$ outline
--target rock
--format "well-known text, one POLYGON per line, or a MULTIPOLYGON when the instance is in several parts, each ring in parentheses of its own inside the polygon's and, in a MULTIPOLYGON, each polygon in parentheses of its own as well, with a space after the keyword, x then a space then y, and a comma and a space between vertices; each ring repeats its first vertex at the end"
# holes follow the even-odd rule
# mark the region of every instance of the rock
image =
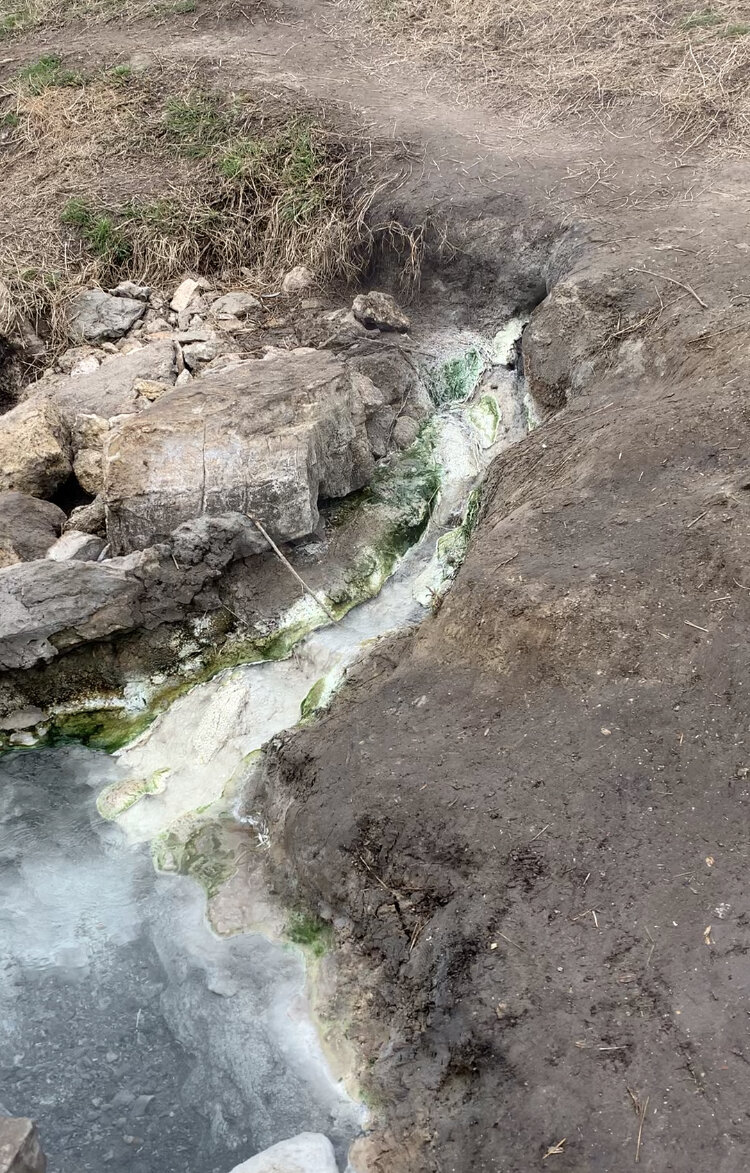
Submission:
POLYGON ((68 335, 75 340, 94 342, 105 340, 116 340, 124 336, 145 312, 145 303, 135 298, 116 297, 101 290, 90 290, 79 295, 72 302, 68 312, 68 335))
POLYGON ((198 282, 190 278, 186 278, 178 287, 173 295, 170 303, 170 307, 173 312, 178 314, 187 308, 194 296, 198 288, 198 282))
POLYGON ((98 361, 101 351, 95 348, 88 346, 77 346, 69 348, 60 355, 56 361, 55 367, 65 374, 70 374, 76 365, 82 361, 90 357, 96 357, 98 366, 98 361))
POLYGON ((31 1119, 0 1116, 0 1173, 46 1173, 46 1160, 42 1151, 36 1127, 31 1119))
POLYGON ((93 374, 77 378, 59 376, 31 384, 25 389, 24 398, 28 400, 43 397, 52 400, 64 417, 70 421, 86 413, 100 416, 107 420, 117 415, 142 410, 148 407, 148 401, 139 396, 136 385, 141 379, 173 385, 176 376, 174 347, 171 340, 164 340, 140 347, 128 354, 108 357, 93 374))
POLYGON ((305 291, 316 283, 316 279, 314 273, 307 267, 303 265, 298 265, 287 273, 282 280, 281 289, 283 293, 288 295, 301 293, 305 291))
POLYGON ((87 493, 95 496, 103 489, 103 459, 101 450, 91 449, 82 449, 75 457, 73 464, 73 472, 80 487, 87 493))
POLYGON ((198 367, 200 363, 206 363, 217 357, 220 351, 220 346, 217 340, 211 340, 195 342, 183 346, 183 356, 186 366, 193 371, 198 367))
POLYGON ((339 1173, 332 1144, 324 1134, 307 1132, 281 1142, 265 1150, 234 1168, 230 1173, 339 1173))
POLYGON ((169 333, 171 329, 170 324, 162 317, 157 317, 144 325, 144 333, 148 334, 165 333, 169 333))
POLYGON ((311 533, 318 523, 318 497, 342 497, 366 484, 375 468, 367 437, 363 403, 345 366, 332 355, 314 352, 296 354, 287 352, 270 360, 251 360, 178 389, 155 403, 146 416, 130 416, 119 423, 111 432, 105 462, 105 497, 107 508, 107 536, 116 554, 157 542, 185 519, 234 511, 256 515, 279 541, 287 541, 311 533))
POLYGON ((109 291, 114 296, 135 299, 147 302, 151 295, 151 288, 146 286, 142 286, 130 281, 123 281, 109 291))
POLYGON ((133 386, 136 395, 149 401, 153 402, 164 394, 172 389, 171 384, 149 379, 137 379, 133 386))
POLYGON ((403 450, 409 447, 418 437, 420 430, 420 425, 418 421, 408 415, 403 415, 397 419, 394 425, 392 435, 392 441, 395 447, 403 450))
POLYGON ((0 718, 0 730, 7 732, 13 732, 20 731, 32 728, 45 719, 45 714, 41 709, 34 707, 28 707, 23 709, 13 711, 4 717, 0 718))
POLYGON ((186 369, 182 370, 176 380, 176 386, 183 386, 191 382, 193 377, 190 372, 186 369))
POLYGON ((31 401, 21 403, 0 417, 0 492, 11 490, 26 493, 38 497, 51 497, 70 475, 72 465, 69 436, 61 415, 53 404, 43 401, 31 401))
POLYGON ((410 321, 400 308, 395 300, 391 295, 375 291, 365 294, 360 294, 354 300, 352 309, 355 319, 362 323, 366 328, 405 333, 410 329, 410 321))
POLYGON ((260 301, 250 293, 235 290, 220 297, 212 303, 209 311, 211 317, 216 318, 233 317, 240 320, 246 317, 249 313, 263 309, 260 301))
POLYGON ((196 596, 236 558, 245 558, 267 547, 252 523, 240 514, 232 513, 186 523, 175 531, 167 541, 149 549, 103 562, 46 559, 0 569, 0 669, 24 669, 51 659, 73 646, 136 628, 150 628, 184 618, 196 596))
POLYGON ((105 544, 103 539, 87 532, 69 528, 62 535, 50 548, 45 557, 58 561, 96 561, 104 548, 105 544))
POLYGON ((70 374, 73 377, 79 377, 94 373, 98 370, 100 363, 99 359, 96 355, 92 354, 81 359, 75 363, 71 369, 70 374))
POLYGON ((71 529, 104 537, 106 532, 105 519, 105 508, 103 496, 97 496, 91 503, 73 509, 67 521, 62 528, 64 532, 71 529))
POLYGON ((47 551, 58 537, 66 520, 65 513, 55 505, 21 492, 8 491, 0 493, 0 567, 44 557, 47 551))

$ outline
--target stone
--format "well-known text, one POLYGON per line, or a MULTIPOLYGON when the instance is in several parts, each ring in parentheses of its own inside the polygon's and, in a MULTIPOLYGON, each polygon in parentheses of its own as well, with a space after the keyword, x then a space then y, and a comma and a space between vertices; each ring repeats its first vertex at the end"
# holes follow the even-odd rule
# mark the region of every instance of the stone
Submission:
POLYGON ((376 291, 372 291, 366 294, 360 294, 353 300, 352 311, 355 319, 368 329, 374 329, 404 333, 410 330, 410 320, 403 312, 396 301, 391 295, 376 291))
POLYGON ((283 293, 289 295, 303 293, 317 282, 314 274, 307 266, 300 265, 295 267, 286 274, 282 280, 281 289, 283 293))
POLYGON ((238 511, 258 517, 277 540, 286 541, 312 533, 318 522, 318 498, 342 497, 366 485, 375 468, 366 433, 364 406, 345 365, 333 355, 315 352, 283 353, 268 360, 250 360, 177 389, 154 404, 147 415, 125 417, 111 432, 105 462, 105 497, 107 509, 107 535, 115 554, 145 547, 163 538, 182 522, 195 517, 238 511))
POLYGON ((139 347, 130 353, 108 357, 93 374, 77 378, 60 376, 30 384, 24 391, 24 399, 29 400, 43 397, 53 401, 63 416, 71 422, 82 414, 95 414, 106 420, 118 415, 141 410, 148 407, 148 401, 139 396, 136 385, 141 379, 173 385, 176 376, 174 347, 171 340, 163 340, 139 347))
POLYGON ((71 304, 68 313, 68 333, 72 340, 91 342, 121 339, 145 312, 146 307, 144 302, 134 298, 116 297, 101 290, 91 290, 78 295, 71 304))
POLYGON ((172 389, 171 384, 149 379, 137 379, 133 386, 136 395, 149 401, 153 402, 164 394, 172 389))
POLYGON ((47 552, 46 557, 58 561, 74 560, 79 561, 97 561, 106 544, 102 538, 83 531, 70 528, 66 530, 47 552))
POLYGON ((7 732, 15 732, 32 728, 45 719, 45 714, 41 709, 31 706, 23 709, 13 711, 4 717, 0 718, 0 730, 7 732))
POLYGON ((65 513, 55 505, 25 493, 14 491, 0 492, 0 567, 7 566, 44 557, 47 551, 59 536, 66 520, 65 513))
POLYGON ((207 363, 218 356, 220 350, 220 346, 218 340, 212 339, 210 340, 195 342, 184 345, 182 349, 184 361, 189 370, 193 371, 198 367, 200 363, 207 363))
POLYGON ((92 357, 97 358, 97 365, 101 351, 96 348, 88 346, 76 346, 69 348, 60 355, 57 359, 55 365, 57 369, 66 374, 70 374, 76 365, 87 358, 92 357))
POLYGON ((186 310, 193 298, 198 288, 198 282, 190 278, 185 278, 174 292, 170 304, 171 310, 176 314, 186 310))
POLYGON ((72 529, 104 537, 106 532, 104 498, 100 495, 88 504, 73 509, 67 521, 63 527, 64 532, 72 529))
POLYGON ((103 455, 100 449, 85 448, 80 450, 75 456, 73 464, 73 473, 80 487, 87 493, 95 496, 103 489, 103 455))
POLYGON ((144 325, 144 333, 148 334, 169 333, 171 329, 170 324, 162 317, 157 317, 144 325))
POLYGON ((220 516, 201 518, 178 527, 168 540, 148 549, 102 562, 45 559, 0 569, 0 670, 23 669, 48 661, 71 647, 137 628, 149 628, 186 618, 194 599, 222 573, 231 560, 252 556, 267 547, 251 520, 235 512, 220 516))
POLYGON ((36 1127, 31 1119, 0 1116, 0 1173, 46 1173, 46 1160, 42 1151, 36 1127))
POLYGON ((99 359, 96 355, 92 354, 81 359, 75 363, 70 372, 71 377, 79 377, 94 373, 98 370, 100 363, 99 359))
POLYGON ((221 296, 210 305, 210 316, 214 318, 221 318, 232 317, 240 320, 246 317, 251 313, 262 309, 262 304, 256 297, 249 293, 241 291, 234 291, 221 296))
POLYGON ((109 291, 114 296, 135 299, 147 302, 151 295, 151 288, 146 286, 139 285, 130 281, 123 281, 109 291))
POLYGON ((32 401, 21 403, 0 417, 0 492, 12 490, 38 497, 51 497, 70 476, 72 465, 69 436, 61 414, 53 404, 43 401, 32 401))
POLYGON ((333 1147, 329 1139, 323 1134, 307 1132, 283 1141, 265 1150, 234 1168, 230 1173, 338 1173, 338 1168, 333 1147))

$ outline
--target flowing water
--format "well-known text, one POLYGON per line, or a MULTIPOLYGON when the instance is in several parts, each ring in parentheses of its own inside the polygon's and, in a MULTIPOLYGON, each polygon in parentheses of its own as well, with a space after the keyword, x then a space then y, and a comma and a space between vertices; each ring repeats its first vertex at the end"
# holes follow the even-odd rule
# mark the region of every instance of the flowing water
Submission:
MULTIPOLYGON (((262 1148, 302 1131, 321 1131, 333 1139, 343 1169, 349 1144, 363 1126, 363 1110, 334 1078, 325 1060, 307 1003, 305 959, 301 951, 275 935, 247 929, 279 927, 278 913, 258 890, 235 924, 223 904, 236 858, 226 846, 238 824, 229 817, 255 751, 328 697, 375 638, 419 621, 456 571, 470 530, 471 495, 492 457, 527 431, 528 419, 516 379, 500 366, 492 370, 492 352, 464 365, 471 383, 465 403, 449 395, 434 420, 436 457, 445 472, 428 532, 401 561, 380 594, 335 625, 318 629, 297 645, 288 660, 231 668, 181 697, 135 741, 113 757, 76 746, 20 751, 0 759, 0 945, 0 1105, 11 1114, 30 1115, 38 1121, 52 1173, 110 1169, 117 1173, 223 1173, 262 1148), (202 830, 218 828, 211 850, 194 846, 202 830)), ((265 838, 245 829, 243 851, 263 855, 265 838)))

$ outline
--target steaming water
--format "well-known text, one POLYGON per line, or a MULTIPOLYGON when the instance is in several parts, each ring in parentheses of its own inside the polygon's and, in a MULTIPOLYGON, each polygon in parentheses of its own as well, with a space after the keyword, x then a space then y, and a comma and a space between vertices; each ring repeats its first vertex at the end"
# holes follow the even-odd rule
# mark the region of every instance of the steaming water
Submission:
POLYGON ((15 753, 0 760, 0 1104, 12 1114, 32 1115, 39 1123, 51 1173, 125 1173, 224 1173, 254 1153, 300 1131, 321 1131, 332 1137, 343 1168, 347 1147, 362 1125, 362 1112, 333 1080, 325 1063, 306 1005, 304 963, 298 951, 254 932, 219 939, 206 924, 204 892, 189 878, 155 873, 149 843, 183 815, 220 797, 247 754, 300 719, 300 704, 321 677, 332 687, 373 639, 418 620, 441 577, 435 539, 452 525, 491 458, 526 430, 517 391, 509 374, 494 383, 504 422, 496 438, 482 439, 463 406, 441 412, 441 459, 446 471, 439 503, 426 536, 405 558, 377 598, 351 612, 343 622, 310 634, 286 661, 235 668, 188 692, 115 759, 77 746, 15 753), (96 798, 108 785, 132 778, 158 777, 158 792, 143 797, 111 823, 98 816, 96 798))

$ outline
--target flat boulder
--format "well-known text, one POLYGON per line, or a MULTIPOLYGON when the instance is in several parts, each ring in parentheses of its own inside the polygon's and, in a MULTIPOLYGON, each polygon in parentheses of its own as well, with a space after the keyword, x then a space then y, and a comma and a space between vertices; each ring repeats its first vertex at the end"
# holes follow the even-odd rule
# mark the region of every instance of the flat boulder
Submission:
POLYGON ((354 374, 333 354, 309 352, 286 352, 267 360, 250 360, 161 396, 146 415, 126 417, 111 429, 105 457, 104 480, 108 538, 114 554, 142 548, 160 540, 182 522, 199 516, 236 512, 256 518, 281 542, 311 534, 318 522, 318 498, 340 498, 366 485, 375 468, 367 434, 365 412, 354 374))
POLYGON ((230 1173, 339 1173, 333 1147, 329 1139, 323 1134, 307 1132, 281 1142, 265 1150, 234 1168, 230 1173))
POLYGON ((42 498, 52 496, 70 475, 72 467, 69 433, 61 414, 51 402, 32 400, 19 404, 0 417, 0 491, 15 491, 42 498))
POLYGON ((93 373, 82 375, 66 375, 42 379, 27 386, 24 395, 25 400, 45 398, 53 402, 63 416, 73 422, 78 415, 96 415, 105 419, 146 409, 150 406, 151 399, 138 390, 143 384, 157 382, 172 385, 176 380, 175 350, 171 340, 162 340, 138 348, 125 355, 113 355, 104 360, 93 373))
POLYGON ((43 558, 58 538, 66 521, 66 514, 54 504, 22 492, 8 491, 0 493, 0 567, 43 558))
POLYGON ((72 302, 68 311, 68 333, 72 340, 92 343, 117 340, 123 337, 146 311, 146 302, 138 298, 108 294, 101 290, 91 290, 78 295, 72 302))

